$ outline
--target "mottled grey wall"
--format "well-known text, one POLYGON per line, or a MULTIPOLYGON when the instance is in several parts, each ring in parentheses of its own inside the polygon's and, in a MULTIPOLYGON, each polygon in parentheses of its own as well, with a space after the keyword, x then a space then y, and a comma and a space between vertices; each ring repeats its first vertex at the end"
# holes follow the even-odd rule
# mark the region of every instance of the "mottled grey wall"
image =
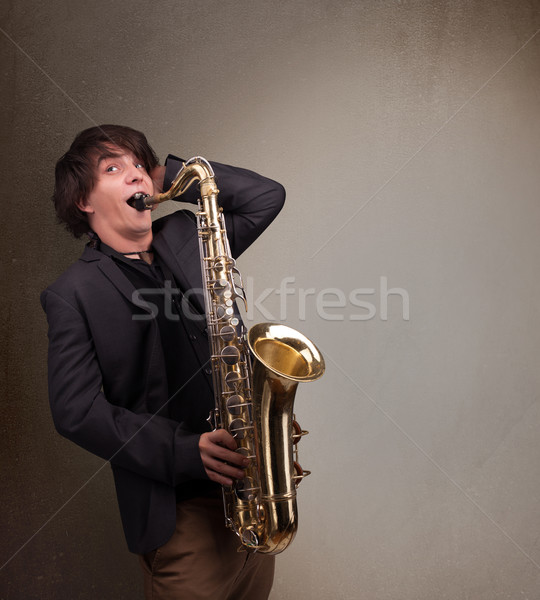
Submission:
POLYGON ((540 172, 540 33, 540 4, 537 0, 423 1, 234 1, 89 2, 6 0, 0 10, 2 172, 2 512, 1 599, 140 599, 139 567, 125 549, 109 467, 55 434, 48 410, 46 388, 46 325, 37 294, 79 255, 82 247, 57 226, 49 200, 54 163, 81 128, 116 121, 144 130, 162 158, 169 150, 186 156, 196 154, 254 169, 284 182, 289 201, 276 223, 240 262, 254 299, 265 296, 252 318, 281 317, 317 341, 328 362, 325 378, 298 391, 296 407, 299 420, 311 433, 302 443, 302 463, 314 472, 299 489, 301 529, 293 546, 280 557, 272 600, 375 599, 402 600, 540 598, 539 346, 540 172), (288 296, 265 290, 280 287, 285 277, 294 277, 288 296), (387 296, 383 287, 400 289, 387 296))

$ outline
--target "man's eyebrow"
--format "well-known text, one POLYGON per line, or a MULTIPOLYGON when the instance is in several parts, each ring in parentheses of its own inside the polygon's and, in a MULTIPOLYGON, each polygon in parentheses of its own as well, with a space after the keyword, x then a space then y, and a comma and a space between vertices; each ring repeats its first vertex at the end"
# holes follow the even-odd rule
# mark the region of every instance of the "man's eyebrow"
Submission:
POLYGON ((100 155, 99 154, 96 165, 98 168, 102 162, 110 158, 114 159, 116 158, 120 158, 125 155, 122 153, 107 152, 100 155))

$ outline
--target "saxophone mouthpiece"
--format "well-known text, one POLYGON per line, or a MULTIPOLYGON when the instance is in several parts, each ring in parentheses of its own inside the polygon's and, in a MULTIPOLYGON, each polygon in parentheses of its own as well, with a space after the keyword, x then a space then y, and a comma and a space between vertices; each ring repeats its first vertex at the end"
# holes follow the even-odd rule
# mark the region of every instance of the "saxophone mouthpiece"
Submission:
POLYGON ((127 200, 127 203, 138 211, 150 210, 153 206, 146 201, 150 198, 150 194, 145 194, 141 192, 137 192, 127 200))

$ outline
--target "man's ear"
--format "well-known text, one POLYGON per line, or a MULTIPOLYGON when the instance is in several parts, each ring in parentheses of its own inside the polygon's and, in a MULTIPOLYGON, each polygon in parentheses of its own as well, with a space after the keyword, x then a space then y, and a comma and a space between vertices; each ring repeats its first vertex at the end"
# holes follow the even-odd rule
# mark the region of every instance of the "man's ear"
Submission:
POLYGON ((83 212, 85 212, 89 214, 93 214, 95 212, 93 208, 87 201, 88 200, 79 199, 76 203, 77 207, 83 212))

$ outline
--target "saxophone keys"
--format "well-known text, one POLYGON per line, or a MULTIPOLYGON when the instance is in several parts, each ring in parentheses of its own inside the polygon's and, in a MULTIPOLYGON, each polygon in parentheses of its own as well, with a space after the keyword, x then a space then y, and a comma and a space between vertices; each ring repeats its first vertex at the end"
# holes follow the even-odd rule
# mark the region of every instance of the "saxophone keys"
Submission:
POLYGON ((236 337, 236 331, 233 326, 229 325, 225 325, 219 330, 219 334, 222 340, 228 342, 233 341, 236 337))
POLYGON ((225 306, 221 305, 217 307, 216 311, 217 317, 218 319, 222 319, 228 317, 233 317, 234 313, 232 306, 225 306))
POLYGON ((253 530, 250 529, 242 531, 241 535, 242 543, 246 546, 250 548, 255 548, 259 546, 259 539, 256 533, 253 530))
POLYGON ((237 453, 243 456, 243 457, 252 461, 257 458, 255 454, 250 454, 250 450, 246 447, 240 446, 234 451, 237 453))
POLYGON ((246 403, 243 397, 237 394, 234 394, 227 399, 226 403, 228 411, 233 415, 239 415, 242 411, 246 404, 246 403))
POLYGON ((292 442, 294 445, 298 444, 298 443, 303 436, 308 434, 310 432, 306 430, 302 430, 300 425, 299 424, 296 420, 292 420, 292 430, 293 428, 292 437, 292 442))
POLYGON ((246 431, 247 431, 253 428, 247 425, 243 419, 237 418, 232 421, 229 426, 229 431, 232 436, 236 439, 243 439, 246 435, 246 431))
POLYGON ((208 418, 206 420, 209 424, 212 429, 212 430, 216 430, 218 428, 219 418, 219 414, 218 410, 215 408, 210 411, 208 418))
POLYGON ((296 474, 292 478, 294 485, 297 487, 303 479, 311 474, 311 471, 307 470, 303 470, 299 463, 295 461, 293 461, 293 466, 296 474))
POLYGON ((241 381, 242 380, 242 376, 238 372, 234 371, 231 371, 227 373, 225 377, 225 381, 229 389, 235 389, 241 381))
POLYGON ((236 346, 226 346, 220 354, 222 361, 226 364, 230 366, 237 364, 240 358, 240 352, 236 346))
POLYGON ((229 282, 225 279, 220 279, 216 281, 215 281, 213 285, 213 288, 216 293, 221 295, 226 293, 226 291, 230 291, 230 286, 229 282))
POLYGON ((235 485, 235 492, 239 499, 246 501, 251 501, 255 500, 258 489, 254 484, 252 478, 248 477, 237 481, 235 485))

